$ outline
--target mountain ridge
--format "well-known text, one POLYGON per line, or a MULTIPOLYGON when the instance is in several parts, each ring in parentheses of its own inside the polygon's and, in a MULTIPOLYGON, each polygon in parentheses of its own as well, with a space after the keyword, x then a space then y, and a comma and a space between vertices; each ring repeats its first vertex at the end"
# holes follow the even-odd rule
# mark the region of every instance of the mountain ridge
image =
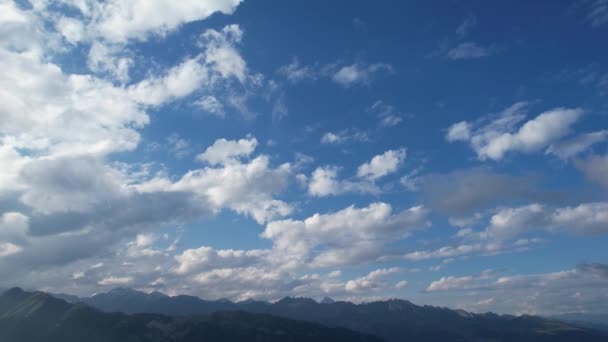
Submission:
POLYGON ((252 300, 239 302, 221 300, 211 301, 192 296, 160 296, 134 290, 126 291, 122 290, 117 292, 109 292, 82 299, 84 303, 108 312, 116 311, 130 313, 157 313, 175 316, 202 315, 235 310, 272 315, 292 319, 319 323, 332 327, 340 327, 382 337, 390 341, 402 341, 404 337, 419 341, 455 340, 460 341, 479 341, 483 340, 512 341, 603 341, 608 337, 596 331, 536 316, 527 316, 499 315, 492 313, 474 313, 442 307, 428 306, 420 306, 404 299, 394 299, 357 304, 349 302, 337 301, 330 303, 320 303, 310 298, 285 297, 273 303, 252 300), (125 299, 124 293, 131 295, 125 299))
POLYGON ((207 316, 189 317, 173 317, 156 314, 143 314, 129 315, 122 313, 106 313, 85 304, 72 304, 43 292, 27 292, 16 287, 0 294, 0 341, 7 342, 92 342, 194 342, 208 340, 219 342, 254 341, 272 342, 287 341, 301 342, 324 341, 342 341, 381 342, 381 338, 341 328, 331 328, 314 323, 297 321, 265 314, 258 314, 241 311, 215 313, 207 316))

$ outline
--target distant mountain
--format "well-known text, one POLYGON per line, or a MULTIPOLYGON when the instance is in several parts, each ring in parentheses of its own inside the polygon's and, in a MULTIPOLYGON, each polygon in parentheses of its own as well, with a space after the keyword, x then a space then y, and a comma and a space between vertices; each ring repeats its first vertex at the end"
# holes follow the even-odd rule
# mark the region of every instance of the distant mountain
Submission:
POLYGON ((608 314, 601 315, 601 314, 570 313, 568 314, 557 315, 549 317, 551 319, 557 320, 581 327, 585 328, 594 329, 606 332, 608 332, 608 314))
POLYGON ((206 314, 229 310, 240 310, 255 313, 269 314, 292 319, 315 322, 334 327, 341 327, 383 337, 390 341, 543 341, 608 341, 608 335, 565 323, 533 316, 525 316, 497 315, 492 313, 475 314, 464 311, 428 306, 419 306, 407 301, 397 299, 360 304, 329 300, 320 303, 308 298, 295 298, 287 297, 275 303, 271 303, 251 300, 235 303, 228 301, 206 301, 192 296, 177 296, 173 297, 149 294, 128 289, 120 289, 81 300, 86 303, 106 311, 118 311, 130 313, 141 313, 145 312, 178 315, 206 314))
POLYGON ((332 304, 336 302, 332 299, 333 298, 328 297, 324 297, 321 301, 320 303, 323 304, 332 304))
POLYGON ((380 338, 355 332, 341 328, 328 328, 318 324, 298 321, 261 314, 241 312, 224 312, 205 316, 186 318, 174 318, 157 314, 145 314, 129 315, 121 313, 105 313, 84 304, 71 304, 42 292, 26 292, 18 288, 14 288, 3 293, 0 297, 0 341, 5 342, 141 342, 189 342, 212 341, 216 342, 251 341, 277 342, 282 341, 307 342, 318 341, 344 341, 379 342, 380 338))

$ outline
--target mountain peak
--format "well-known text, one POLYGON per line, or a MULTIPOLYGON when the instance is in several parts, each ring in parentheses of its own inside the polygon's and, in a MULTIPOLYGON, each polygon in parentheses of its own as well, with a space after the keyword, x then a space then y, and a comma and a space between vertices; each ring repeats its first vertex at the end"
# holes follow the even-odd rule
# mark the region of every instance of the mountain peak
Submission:
POLYGON ((137 295, 141 295, 143 294, 148 295, 144 292, 138 291, 130 288, 120 287, 119 288, 115 288, 106 293, 110 295, 130 296, 137 295))
POLYGON ((314 299, 305 297, 291 297, 287 296, 275 303, 278 304, 318 304, 314 299))
POLYGON ((323 304, 331 304, 336 303, 334 302, 336 301, 331 298, 326 296, 326 297, 323 298, 320 303, 323 304))

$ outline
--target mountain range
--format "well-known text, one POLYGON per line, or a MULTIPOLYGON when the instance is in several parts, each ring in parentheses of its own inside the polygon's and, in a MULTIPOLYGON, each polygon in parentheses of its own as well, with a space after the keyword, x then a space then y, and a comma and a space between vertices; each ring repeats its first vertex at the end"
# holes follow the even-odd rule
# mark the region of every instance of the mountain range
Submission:
POLYGON ((106 313, 82 303, 72 304, 43 292, 25 292, 17 287, 4 292, 0 297, 0 341, 5 342, 158 342, 192 342, 209 341, 220 342, 253 341, 268 342, 291 341, 295 342, 320 341, 342 341, 381 342, 381 338, 355 332, 342 328, 328 328, 319 324, 292 320, 263 314, 257 314, 240 311, 220 312, 204 316, 182 317, 173 317, 157 314, 142 314, 106 313))
POLYGON ((429 306, 419 306, 405 300, 396 299, 358 304, 333 300, 327 297, 319 303, 309 298, 295 298, 287 297, 273 303, 262 301, 249 300, 236 303, 225 299, 210 301, 191 296, 168 296, 159 292, 147 293, 126 288, 120 288, 83 299, 68 295, 55 295, 73 303, 85 304, 106 312, 120 312, 130 314, 152 313, 173 316, 209 315, 218 313, 239 311, 318 323, 331 327, 340 327, 367 334, 379 336, 390 342, 398 341, 608 341, 608 335, 592 327, 577 326, 556 320, 532 316, 497 315, 492 313, 476 314, 460 310, 429 306))

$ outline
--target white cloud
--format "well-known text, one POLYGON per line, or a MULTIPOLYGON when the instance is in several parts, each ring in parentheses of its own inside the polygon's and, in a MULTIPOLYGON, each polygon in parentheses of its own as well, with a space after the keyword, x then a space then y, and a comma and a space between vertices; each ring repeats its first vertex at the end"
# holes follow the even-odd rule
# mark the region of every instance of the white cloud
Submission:
POLYGON ((446 137, 447 141, 469 141, 471 145, 481 160, 487 159, 500 160, 508 153, 516 151, 526 153, 536 152, 547 149, 551 145, 570 133, 570 128, 583 114, 582 109, 574 109, 558 108, 541 113, 537 117, 526 122, 518 130, 515 125, 525 117, 526 103, 519 102, 508 108, 500 114, 498 118, 485 125, 473 127, 470 123, 463 121, 451 126, 446 137))
POLYGON ((394 173, 406 158, 406 151, 403 147, 397 150, 389 150, 382 154, 373 157, 370 162, 362 164, 358 167, 357 174, 358 177, 376 180, 389 174, 394 173))
POLYGON ((5 143, 16 147, 44 151, 50 154, 89 154, 131 150, 135 148, 139 141, 139 133, 135 130, 149 123, 149 118, 124 89, 116 87, 106 81, 85 75, 65 75, 57 65, 30 58, 23 54, 18 54, 0 50, 0 57, 6 69, 0 76, 0 83, 5 91, 0 94, 0 100, 3 104, 0 114, 3 118, 0 124, 0 131, 4 133, 3 139, 5 143))
POLYGON ((130 80, 129 71, 134 62, 130 56, 120 55, 124 53, 124 47, 117 45, 109 45, 96 41, 91 44, 89 52, 87 64, 90 70, 97 73, 107 73, 115 79, 124 84, 130 80))
POLYGON ((178 264, 176 271, 179 274, 191 274, 195 272, 206 271, 218 268, 234 268, 254 266, 266 262, 265 258, 269 255, 269 250, 253 249, 255 250, 215 250, 213 247, 203 246, 196 249, 188 249, 174 257, 178 264))
POLYGON ((249 157, 258 145, 257 139, 251 137, 246 139, 234 140, 219 139, 215 141, 213 145, 209 147, 202 153, 197 156, 198 160, 206 162, 212 165, 223 164, 229 164, 233 162, 238 162, 239 158, 249 157))
POLYGON ((346 282, 345 287, 346 292, 360 293, 368 293, 370 292, 386 286, 386 284, 382 283, 381 279, 386 276, 400 271, 400 269, 396 267, 392 268, 384 269, 379 269, 371 272, 365 276, 346 282))
POLYGON ((138 234, 136 237, 135 243, 137 247, 148 247, 152 245, 157 239, 156 235, 152 233, 146 233, 142 234, 138 234))
POLYGON ((437 281, 433 281, 427 288, 426 291, 443 291, 457 289, 464 289, 470 286, 473 280, 474 280, 472 276, 468 276, 458 277, 450 276, 448 277, 443 277, 437 281))
POLYGON ((355 63, 355 64, 340 67, 332 76, 333 81, 342 86, 347 87, 355 85, 365 85, 370 83, 375 74, 382 71, 391 72, 393 67, 391 65, 378 63, 376 64, 367 65, 355 63))
POLYGON ((448 128, 448 132, 446 136, 447 141, 451 142, 458 141, 466 141, 470 139, 471 131, 470 133, 471 126, 468 122, 462 121, 452 125, 448 128))
MULTIPOLYGON (((204 19, 217 12, 232 14, 242 0, 223 0, 202 2, 198 1, 182 1, 176 2, 164 0, 139 0, 126 2, 115 0, 100 3, 92 2, 67 2, 66 5, 71 5, 81 13, 86 30, 96 37, 100 37, 107 41, 117 43, 126 43, 132 39, 144 41, 154 35, 163 36, 184 24, 204 19)), ((40 2, 40 11, 45 10, 46 2, 40 2)))
POLYGON ((408 284, 408 281, 404 280, 402 280, 398 282, 394 285, 395 290, 396 289, 401 289, 405 288, 408 284))
POLYGON ((278 69, 278 73, 284 76, 289 82, 293 84, 301 82, 305 80, 315 80, 326 76, 339 85, 347 88, 356 85, 369 85, 377 74, 384 72, 389 73, 393 71, 393 67, 389 64, 381 63, 368 64, 364 63, 345 64, 341 62, 334 63, 321 66, 317 65, 302 65, 297 57, 294 57, 291 63, 283 66, 278 69))
POLYGON ((163 191, 174 192, 189 192, 195 196, 195 200, 203 208, 208 208, 216 212, 224 208, 229 208, 240 214, 251 216, 260 224, 272 218, 285 216, 291 213, 293 209, 289 204, 272 198, 274 194, 278 194, 286 187, 288 178, 291 174, 291 168, 290 164, 284 164, 275 169, 270 168, 268 156, 259 156, 246 163, 234 162, 215 168, 208 167, 201 169, 190 171, 175 183, 164 182, 163 191))
POLYGON ((311 261, 314 266, 325 267, 343 265, 365 261, 370 262, 383 254, 383 247, 386 242, 407 237, 413 229, 424 228, 429 223, 425 220, 428 212, 423 206, 416 206, 398 213, 393 213, 390 205, 381 202, 371 204, 365 208, 357 208, 352 206, 331 214, 316 214, 302 221, 294 220, 286 220, 270 222, 261 236, 273 241, 277 250, 289 252, 289 256, 300 260, 308 256, 316 246, 325 246, 325 249, 313 257, 311 261))
POLYGON ((169 70, 161 77, 154 76, 129 87, 129 94, 140 103, 153 106, 158 106, 168 101, 189 95, 206 83, 210 82, 209 69, 200 62, 201 56, 190 58, 186 60, 179 65, 174 67, 169 70))
POLYGON ((234 46, 235 43, 240 43, 243 35, 242 31, 238 25, 233 24, 225 27, 220 32, 210 29, 205 32, 202 36, 202 40, 201 45, 206 48, 205 62, 218 72, 223 78, 228 79, 232 77, 237 78, 242 84, 247 81, 248 75, 246 63, 234 46))
POLYGON ((205 111, 219 117, 225 117, 225 112, 224 105, 214 96, 205 96, 195 102, 195 106, 196 105, 205 111))
POLYGON ((369 137, 365 132, 354 129, 347 129, 337 132, 327 132, 321 137, 321 142, 325 144, 342 144, 351 141, 361 142, 365 142, 369 141, 369 137))
POLYGON ((0 244, 0 257, 10 256, 11 255, 20 253, 22 251, 22 247, 9 242, 3 242, 1 243, 0 244))
POLYGON ((131 284, 134 280, 133 277, 117 277, 111 276, 103 279, 98 282, 99 285, 104 286, 123 286, 131 284))
POLYGON ((74 45, 80 42, 85 39, 85 29, 83 23, 78 20, 72 18, 66 17, 61 17, 56 23, 56 28, 61 34, 69 43, 74 45))
POLYGON ((374 194, 380 192, 380 189, 372 182, 365 180, 361 181, 343 180, 338 179, 339 168, 334 166, 323 166, 315 169, 308 180, 308 194, 312 196, 323 197, 333 195, 338 195, 351 192, 358 193, 369 193, 374 194))
POLYGON ((604 202, 595 202, 593 203, 584 203, 572 207, 550 208, 536 203, 524 206, 513 208, 505 208, 501 209, 491 217, 489 226, 486 228, 484 237, 492 239, 509 239, 532 231, 543 230, 551 232, 564 232, 583 235, 592 234, 604 234, 608 233, 608 203, 604 202))

